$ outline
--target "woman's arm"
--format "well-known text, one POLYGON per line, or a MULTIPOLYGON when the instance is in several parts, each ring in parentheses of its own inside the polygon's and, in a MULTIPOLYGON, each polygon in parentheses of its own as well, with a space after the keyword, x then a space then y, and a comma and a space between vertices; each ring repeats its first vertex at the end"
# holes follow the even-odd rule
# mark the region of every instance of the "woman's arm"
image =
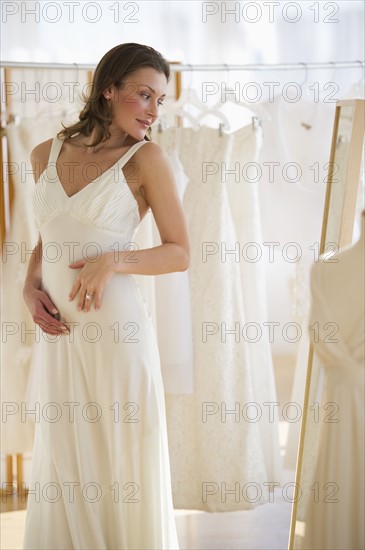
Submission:
POLYGON ((41 289, 42 281, 42 243, 40 235, 39 240, 36 246, 32 251, 23 288, 23 298, 32 316, 33 321, 46 333, 55 335, 60 334, 68 334, 69 330, 67 326, 52 316, 59 312, 47 294, 41 289))
POLYGON ((79 292, 79 302, 78 307, 88 312, 91 303, 84 305, 84 299, 86 292, 94 294, 96 310, 100 307, 103 290, 115 273, 150 275, 155 275, 188 270, 190 251, 187 227, 172 168, 166 152, 157 144, 151 143, 144 146, 136 154, 143 151, 143 156, 139 154, 135 161, 138 166, 138 172, 144 197, 151 209, 158 228, 162 244, 152 248, 133 251, 127 250, 117 250, 102 254, 98 261, 89 261, 82 259, 70 264, 70 268, 82 268, 76 279, 69 295, 72 301, 79 292))
POLYGON ((148 249, 138 250, 132 253, 128 251, 120 251, 116 259, 114 253, 113 260, 117 259, 114 268, 116 272, 155 275, 178 271, 184 271, 188 269, 190 252, 188 233, 185 217, 178 192, 173 171, 166 152, 158 144, 150 143, 140 150, 143 155, 143 161, 138 162, 141 186, 145 200, 151 208, 161 239, 161 245, 148 249))
MULTIPOLYGON (((57 313, 57 309, 48 296, 41 288, 42 284, 42 242, 40 234, 38 242, 31 254, 23 287, 23 298, 32 316, 34 322, 39 325, 42 330, 49 334, 64 334, 69 332, 69 328, 51 315, 57 313)), ((41 144, 32 151, 31 158, 35 181, 37 182, 47 163, 49 153, 50 141, 41 144)))

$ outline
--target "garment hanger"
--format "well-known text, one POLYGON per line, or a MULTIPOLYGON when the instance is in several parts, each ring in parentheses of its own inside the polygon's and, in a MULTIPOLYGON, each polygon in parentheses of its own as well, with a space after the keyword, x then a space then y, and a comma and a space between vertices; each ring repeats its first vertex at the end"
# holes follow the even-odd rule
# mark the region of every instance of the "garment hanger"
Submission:
POLYGON ((171 127, 168 121, 169 117, 173 116, 177 116, 181 118, 186 118, 190 123, 194 130, 198 130, 201 126, 193 115, 189 112, 181 108, 177 107, 176 108, 175 104, 168 106, 164 105, 160 112, 158 126, 158 131, 161 132, 166 128, 171 127))
POLYGON ((215 116, 220 119, 219 130, 221 132, 223 128, 224 130, 229 131, 230 129, 230 124, 226 116, 221 112, 213 106, 208 108, 197 116, 197 121, 199 122, 204 118, 209 115, 215 116))
POLYGON ((191 82, 187 87, 182 89, 178 99, 174 102, 173 106, 177 108, 183 108, 187 105, 192 105, 196 107, 200 110, 204 110, 208 107, 201 101, 195 89, 191 86, 191 82))
POLYGON ((172 115, 187 119, 190 123, 194 130, 199 130, 203 126, 199 123, 202 119, 209 115, 216 116, 221 121, 218 128, 220 136, 223 129, 228 130, 230 129, 230 125, 228 120, 226 116, 219 111, 212 108, 207 109, 194 116, 188 111, 184 109, 180 108, 176 108, 175 104, 165 107, 159 118, 158 131, 161 132, 164 128, 169 126, 167 118, 172 115))
POLYGON ((306 113, 306 117, 305 121, 301 120, 301 126, 307 130, 311 130, 313 125, 313 121, 317 111, 316 104, 313 108, 313 96, 309 95, 309 90, 306 86, 308 82, 308 66, 304 61, 299 63, 303 65, 305 72, 304 80, 299 84, 301 91, 301 99, 308 102, 312 107, 312 113, 306 113))
MULTIPOLYGON (((262 121, 270 121, 271 117, 267 110, 262 105, 252 104, 243 100, 237 101, 228 96, 224 101, 219 100, 214 106, 217 111, 221 108, 227 103, 232 103, 239 106, 247 109, 253 113, 252 120, 252 125, 255 129, 259 126, 261 126, 262 121)), ((230 88, 226 87, 226 91, 231 92, 235 92, 235 90, 230 88)))
MULTIPOLYGON (((300 99, 307 99, 308 93, 307 82, 308 84, 308 68, 307 63, 303 62, 299 62, 299 64, 303 65, 304 70, 305 72, 304 76, 304 80, 302 82, 298 83, 301 91, 301 95, 300 99)), ((293 98, 294 100, 294 96, 293 94, 293 98)))
POLYGON ((192 86, 191 87, 191 81, 188 86, 182 90, 178 99, 170 106, 165 110, 172 114, 187 118, 194 128, 197 129, 201 128, 200 121, 208 115, 214 116, 220 119, 219 129, 220 135, 223 127, 226 131, 230 129, 230 125, 226 116, 219 110, 213 106, 208 106, 200 100, 196 91, 192 86), (193 115, 185 108, 190 105, 196 107, 199 111, 197 114, 193 115))
POLYGON ((190 82, 187 87, 182 89, 178 99, 174 102, 172 106, 178 108, 182 109, 188 105, 191 105, 195 107, 200 111, 207 112, 211 109, 206 104, 202 102, 198 95, 196 91, 192 86, 192 76, 191 74, 190 82))
POLYGON ((192 105, 199 109, 200 113, 195 116, 196 121, 199 122, 205 117, 209 115, 217 116, 221 121, 224 125, 227 130, 231 127, 226 116, 221 112, 213 106, 208 106, 200 100, 195 89, 190 86, 188 88, 184 88, 181 93, 177 101, 171 106, 174 107, 181 108, 181 110, 188 105, 192 105))
MULTIPOLYGON (((41 109, 36 113, 36 117, 38 118, 42 118, 46 116, 49 117, 59 117, 63 119, 67 117, 75 116, 77 117, 79 113, 79 110, 69 110, 65 105, 64 107, 50 108, 49 106, 41 109)), ((31 117, 26 117, 29 118, 33 118, 31 117)))
MULTIPOLYGON (((213 109, 216 109, 218 111, 227 103, 232 103, 247 109, 255 114, 252 117, 252 125, 254 129, 260 126, 262 121, 270 121, 271 117, 268 111, 263 105, 259 104, 253 104, 243 100, 236 101, 232 98, 232 94, 227 94, 224 101, 220 100, 214 104, 213 109)), ((227 86, 225 91, 235 93, 234 89, 227 86)), ((227 76, 228 77, 228 67, 226 64, 227 68, 227 76)), ((229 82, 227 77, 226 82, 229 82)))
POLYGON ((350 89, 346 93, 345 97, 353 99, 358 98, 365 98, 365 82, 364 73, 362 65, 363 62, 359 60, 356 61, 360 64, 360 68, 361 74, 360 78, 358 81, 351 85, 350 89))
MULTIPOLYGON (((21 116, 21 119, 28 120, 34 118, 52 117, 59 117, 61 123, 65 118, 74 117, 77 121, 81 109, 83 105, 81 105, 76 108, 74 105, 71 107, 67 104, 54 106, 54 103, 48 103, 40 108, 40 109, 35 115, 27 116, 21 116)), ((79 82, 79 66, 76 62, 72 64, 75 66, 76 73, 75 78, 75 82, 79 82)), ((36 72, 37 81, 42 82, 43 75, 41 69, 39 69, 39 73, 36 72)))
MULTIPOLYGON (((228 96, 223 103, 220 99, 213 107, 218 110, 227 103, 232 103, 241 107, 245 108, 255 114, 252 117, 252 125, 255 127, 260 126, 262 121, 270 121, 271 117, 266 108, 261 105, 256 104, 252 104, 243 100, 236 101, 228 96)), ((236 90, 226 87, 226 91, 230 92, 234 92, 236 90)))
POLYGON ((42 119, 46 117, 48 118, 52 117, 53 118, 58 117, 60 120, 70 116, 78 117, 79 111, 69 111, 65 106, 64 108, 58 107, 56 109, 52 109, 48 106, 41 109, 34 115, 25 115, 11 114, 6 122, 9 123, 19 124, 23 120, 30 120, 34 119, 35 120, 42 119))

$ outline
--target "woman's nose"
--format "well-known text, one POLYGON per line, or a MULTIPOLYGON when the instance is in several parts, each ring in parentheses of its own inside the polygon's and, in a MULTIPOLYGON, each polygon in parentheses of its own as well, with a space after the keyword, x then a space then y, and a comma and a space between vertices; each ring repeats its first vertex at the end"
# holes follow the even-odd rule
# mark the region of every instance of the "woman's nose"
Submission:
POLYGON ((156 118, 158 117, 158 105, 157 103, 153 103, 149 106, 148 113, 148 114, 156 118))

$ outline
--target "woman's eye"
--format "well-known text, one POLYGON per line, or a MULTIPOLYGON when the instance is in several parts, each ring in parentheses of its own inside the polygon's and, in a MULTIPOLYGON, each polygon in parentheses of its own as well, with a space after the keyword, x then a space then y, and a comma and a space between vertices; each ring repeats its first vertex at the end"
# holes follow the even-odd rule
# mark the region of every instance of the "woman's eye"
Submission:
MULTIPOLYGON (((151 96, 151 95, 147 93, 144 93, 140 95, 145 98, 146 98, 147 101, 151 96)), ((158 101, 158 105, 160 106, 163 105, 163 101, 158 101)))

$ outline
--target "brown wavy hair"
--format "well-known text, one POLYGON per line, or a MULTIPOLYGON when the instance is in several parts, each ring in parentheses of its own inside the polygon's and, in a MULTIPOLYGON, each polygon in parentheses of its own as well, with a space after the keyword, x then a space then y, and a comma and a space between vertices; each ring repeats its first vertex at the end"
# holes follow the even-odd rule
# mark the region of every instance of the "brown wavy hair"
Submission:
MULTIPOLYGON (((168 82, 170 78, 170 68, 169 63, 161 54, 151 47, 135 43, 125 43, 114 47, 102 57, 95 70, 89 96, 83 94, 82 99, 85 104, 79 115, 79 121, 69 126, 62 125, 64 129, 56 135, 60 138, 69 138, 77 134, 88 136, 95 130, 95 140, 89 147, 95 146, 110 137, 109 127, 112 121, 112 112, 108 101, 102 93, 105 89, 113 85, 118 89, 122 87, 127 76, 138 69, 145 67, 153 68, 165 75, 168 82)), ((151 128, 148 128, 144 139, 150 141, 151 128)))

